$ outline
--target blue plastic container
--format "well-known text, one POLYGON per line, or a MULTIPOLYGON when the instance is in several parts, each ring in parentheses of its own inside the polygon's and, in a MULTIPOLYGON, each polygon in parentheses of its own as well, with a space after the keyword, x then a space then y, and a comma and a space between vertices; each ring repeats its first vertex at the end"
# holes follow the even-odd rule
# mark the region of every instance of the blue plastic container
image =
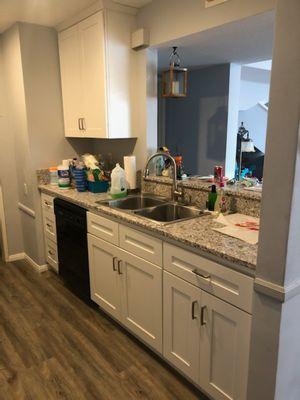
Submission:
POLYGON ((87 190, 87 184, 86 171, 83 169, 75 169, 75 167, 72 171, 73 175, 75 179, 76 188, 78 192, 83 192, 87 190))
POLYGON ((92 182, 88 181, 88 190, 91 192, 96 193, 100 193, 107 192, 107 191, 109 187, 109 183, 106 181, 100 181, 92 182))

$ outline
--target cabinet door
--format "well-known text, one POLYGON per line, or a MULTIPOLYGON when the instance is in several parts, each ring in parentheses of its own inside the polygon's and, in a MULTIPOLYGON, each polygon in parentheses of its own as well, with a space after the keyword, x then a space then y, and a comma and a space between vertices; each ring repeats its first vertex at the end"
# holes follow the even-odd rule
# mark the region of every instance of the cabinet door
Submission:
POLYGON ((155 265, 123 250, 120 250, 120 257, 122 261, 120 265, 120 273, 122 277, 122 321, 124 325, 145 342, 160 353, 162 352, 162 269, 155 265))
POLYGON ((248 368, 251 321, 251 316, 245 312, 240 310, 202 291, 202 306, 203 313, 201 325, 201 336, 200 347, 201 355, 200 386, 216 400, 246 400, 248 368))
POLYGON ((78 25, 76 25, 58 34, 59 36, 59 51, 61 76, 62 94, 65 132, 65 136, 70 137, 82 137, 83 135, 81 130, 79 130, 79 118, 83 117, 81 107, 81 54, 78 25))
POLYGON ((200 333, 199 309, 201 302, 201 290, 195 287, 181 279, 176 277, 169 273, 164 271, 163 278, 164 308, 163 322, 164 342, 164 347, 163 354, 171 363, 197 384, 199 380, 199 368, 200 360, 199 355, 200 333))
POLYGON ((117 266, 118 248, 115 246, 100 239, 88 234, 89 265, 91 296, 92 300, 94 301, 102 308, 116 319, 120 319, 121 315, 120 290, 121 290, 120 281, 120 276, 117 271, 117 266))
POLYGON ((106 84, 105 61, 105 39, 103 13, 102 11, 86 19, 79 23, 79 29, 81 52, 81 65, 82 87, 82 117, 84 117, 84 136, 94 138, 107 138, 106 109, 106 84))

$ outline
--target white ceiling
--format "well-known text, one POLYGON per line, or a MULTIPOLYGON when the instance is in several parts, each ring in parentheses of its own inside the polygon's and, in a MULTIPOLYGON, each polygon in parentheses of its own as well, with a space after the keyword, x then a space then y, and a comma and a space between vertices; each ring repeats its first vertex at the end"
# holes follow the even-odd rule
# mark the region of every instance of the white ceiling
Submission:
POLYGON ((169 57, 171 50, 171 46, 178 46, 178 51, 181 58, 182 66, 193 68, 230 62, 244 64, 268 60, 272 59, 274 20, 274 12, 268 12, 259 15, 211 29, 176 40, 159 47, 158 52, 158 61, 160 69, 168 67, 169 61, 169 57))
MULTIPOLYGON (((54 26, 73 15, 94 3, 96 0, 0 0, 0 33, 6 30, 10 26, 17 21, 32 23, 48 26, 54 26)), ((152 0, 113 0, 117 3, 138 8, 143 6, 152 0)))

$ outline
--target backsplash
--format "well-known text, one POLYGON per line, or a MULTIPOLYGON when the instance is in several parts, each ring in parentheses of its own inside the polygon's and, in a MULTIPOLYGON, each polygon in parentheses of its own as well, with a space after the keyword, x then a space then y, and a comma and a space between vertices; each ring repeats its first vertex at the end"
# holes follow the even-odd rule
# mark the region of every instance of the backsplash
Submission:
MULTIPOLYGON (((230 211, 256 217, 260 217, 261 197, 261 193, 250 192, 243 189, 238 189, 234 187, 225 188, 226 194, 226 198, 230 211)), ((204 183, 191 179, 179 183, 183 190, 183 199, 185 203, 197 206, 202 209, 206 207, 206 203, 208 198, 208 194, 210 190, 211 183, 204 183)), ((143 180, 142 191, 169 198, 172 198, 172 179, 161 177, 151 176, 143 180)))

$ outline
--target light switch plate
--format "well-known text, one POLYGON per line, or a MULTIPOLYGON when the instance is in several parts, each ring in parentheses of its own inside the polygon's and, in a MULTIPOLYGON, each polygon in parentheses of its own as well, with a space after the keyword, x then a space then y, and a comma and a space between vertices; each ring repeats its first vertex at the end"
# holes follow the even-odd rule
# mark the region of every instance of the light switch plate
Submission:
POLYGON ((215 6, 222 3, 229 1, 227 0, 205 0, 205 6, 206 8, 215 6))

